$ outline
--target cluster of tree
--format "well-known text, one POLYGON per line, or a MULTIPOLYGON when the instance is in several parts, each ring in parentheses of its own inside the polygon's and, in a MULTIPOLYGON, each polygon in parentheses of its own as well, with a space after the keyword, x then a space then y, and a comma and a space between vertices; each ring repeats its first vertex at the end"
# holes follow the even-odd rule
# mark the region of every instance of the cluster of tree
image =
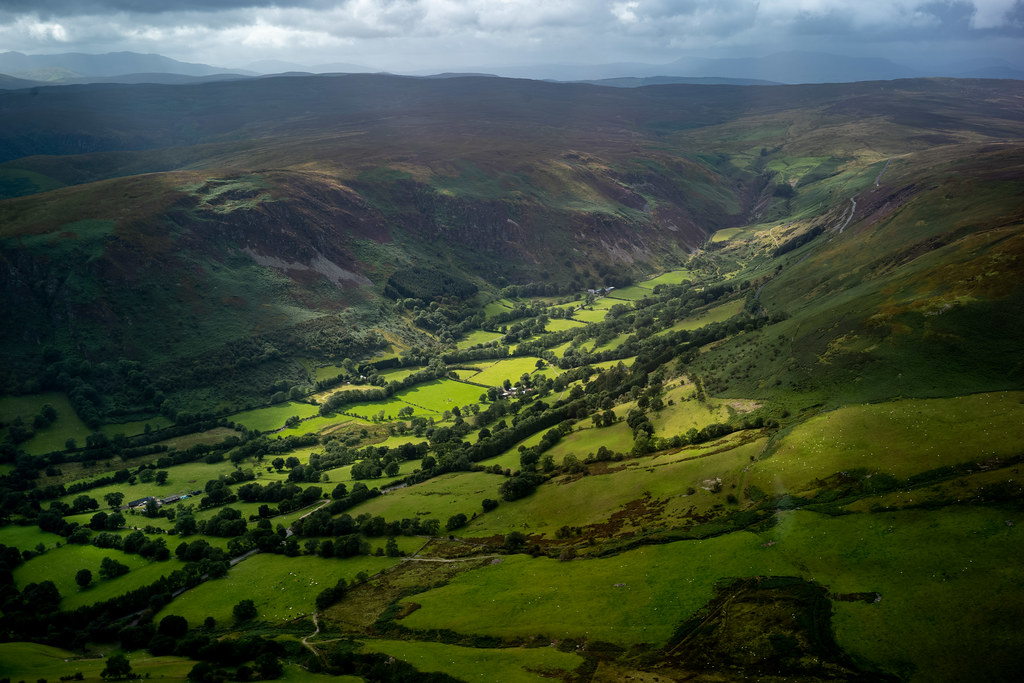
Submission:
MULTIPOLYGON (((146 559, 161 561, 169 559, 170 553, 163 538, 159 537, 152 539, 141 531, 136 530, 122 537, 117 534, 106 532, 96 534, 91 541, 94 546, 101 548, 115 548, 129 554, 137 554, 146 559)), ((69 541, 76 542, 77 533, 72 535, 69 541)))

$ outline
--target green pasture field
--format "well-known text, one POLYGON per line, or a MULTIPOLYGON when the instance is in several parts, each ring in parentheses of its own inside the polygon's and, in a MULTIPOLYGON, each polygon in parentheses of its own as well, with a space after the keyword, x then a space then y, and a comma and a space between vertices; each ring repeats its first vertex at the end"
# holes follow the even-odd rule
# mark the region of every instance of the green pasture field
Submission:
POLYGON ((48 549, 55 548, 58 542, 62 545, 66 543, 66 539, 58 534, 43 531, 36 525, 24 526, 10 524, 0 528, 0 542, 10 547, 15 547, 21 550, 31 550, 41 543, 48 549))
POLYGON ((184 435, 163 440, 157 443, 168 446, 169 449, 186 450, 194 445, 203 444, 216 444, 231 436, 238 436, 238 432, 233 429, 225 427, 216 427, 216 428, 202 432, 184 435))
POLYGON ((582 461, 588 454, 596 453, 602 445, 615 452, 621 452, 628 453, 633 444, 632 430, 624 421, 620 421, 608 427, 595 428, 586 426, 567 435, 545 452, 553 456, 556 463, 560 464, 565 456, 569 454, 574 454, 582 461))
POLYGON ((155 617, 157 621, 170 614, 185 617, 191 626, 201 625, 207 616, 213 616, 219 625, 225 626, 234 623, 232 607, 243 599, 252 599, 259 610, 258 622, 278 623, 311 615, 314 610, 316 595, 326 588, 334 586, 341 577, 350 583, 361 570, 372 575, 397 563, 397 558, 361 556, 343 559, 303 556, 292 558, 281 555, 261 553, 253 556, 231 568, 227 577, 208 581, 184 593, 162 609, 155 617))
POLYGON ((814 480, 842 471, 865 468, 871 472, 882 472, 900 478, 932 469, 965 462, 978 462, 1020 454, 1021 426, 1024 422, 1024 392, 996 392, 946 399, 911 399, 843 408, 818 416, 796 426, 784 436, 769 458, 760 460, 751 467, 750 481, 767 491, 782 489, 794 493, 815 488, 814 480))
POLYGON ((648 287, 647 283, 644 283, 616 289, 606 295, 607 298, 619 300, 619 302, 632 302, 653 295, 653 286, 648 287))
POLYGON ((469 517, 482 510, 481 503, 484 498, 499 499, 498 487, 504 480, 504 476, 483 472, 445 474, 420 483, 391 492, 364 502, 348 511, 352 517, 365 513, 382 516, 389 521, 416 517, 425 518, 429 516, 439 519, 443 527, 448 518, 461 512, 469 517))
POLYGON ((592 364, 591 367, 600 370, 604 370, 615 366, 620 363, 629 368, 636 361, 636 356, 626 358, 601 362, 592 364))
POLYGON ((436 417, 436 411, 407 403, 396 395, 383 400, 365 403, 359 403, 346 405, 341 409, 348 413, 353 414, 370 421, 376 418, 382 410, 385 414, 385 419, 397 419, 398 412, 408 406, 413 407, 413 416, 436 417))
POLYGON ((492 332, 484 330, 474 330, 468 334, 461 340, 457 342, 457 349, 463 349, 478 345, 485 344, 501 339, 503 335, 497 332, 492 332))
POLYGON ((620 301, 616 301, 605 297, 595 301, 588 306, 588 310, 583 309, 573 312, 573 319, 588 323, 600 322, 604 320, 609 309, 614 305, 623 303, 620 301))
POLYGON ((316 674, 296 664, 291 664, 287 662, 282 662, 284 671, 282 677, 274 680, 282 681, 289 683, 303 683, 320 681, 323 683, 365 683, 364 678, 353 676, 334 676, 327 674, 316 674))
POLYGON ((621 346, 629 337, 634 335, 634 332, 626 332, 618 335, 606 343, 599 346, 594 345, 593 341, 587 342, 591 345, 590 352, 615 350, 621 346))
MULTIPOLYGON (((369 424, 369 421, 347 415, 336 415, 324 417, 317 416, 302 421, 295 427, 282 429, 278 434, 283 437, 292 436, 300 436, 309 433, 321 433, 331 428, 336 428, 345 425, 362 425, 369 424)), ((348 408, 341 408, 345 410, 348 408)))
MULTIPOLYGON (((687 449, 671 455, 653 456, 608 463, 609 472, 572 479, 565 478, 544 484, 528 497, 512 502, 502 502, 497 509, 478 517, 456 533, 466 537, 487 537, 504 534, 511 530, 554 538, 554 534, 562 525, 581 526, 606 523, 612 514, 623 509, 626 504, 646 498, 666 504, 660 517, 667 525, 671 519, 676 526, 687 524, 685 515, 691 511, 705 513, 717 504, 723 503, 732 483, 739 483, 744 468, 763 446, 763 441, 738 446, 737 436, 716 445, 687 449), (721 476, 724 488, 718 495, 701 489, 703 482, 721 476), (731 444, 737 446, 715 453, 731 444), (686 494, 692 487, 694 494, 686 494)), ((627 521, 624 528, 631 529, 631 523, 627 521)))
MULTIPOLYGON (((20 416, 30 428, 33 417, 40 412, 44 405, 51 404, 57 412, 57 419, 50 426, 37 431, 33 437, 18 446, 28 454, 35 455, 64 450, 66 440, 73 437, 80 446, 85 444, 85 439, 93 432, 75 413, 66 395, 62 392, 47 392, 26 396, 12 396, 0 397, 0 421, 9 422, 20 416)), ((5 429, 0 431, 0 438, 7 433, 5 429)))
MULTIPOLYGON (((12 680, 38 681, 43 680, 55 681, 63 677, 73 677, 75 673, 82 672, 84 681, 100 682, 104 680, 100 675, 106 665, 104 656, 83 657, 73 652, 41 644, 22 642, 0 643, 0 676, 12 680)), ((144 651, 125 653, 130 661, 133 671, 145 678, 179 680, 184 680, 195 664, 192 660, 170 656, 153 657, 144 651)))
POLYGON ((314 380, 319 381, 327 379, 331 379, 347 372, 342 366, 338 365, 317 366, 314 371, 314 380))
POLYGON ((258 430, 262 432, 272 431, 283 427, 288 418, 296 415, 302 418, 310 417, 317 414, 319 407, 309 404, 289 401, 278 405, 246 411, 233 415, 230 419, 236 423, 241 424, 251 430, 258 430))
MULTIPOLYGON (((489 365, 472 378, 473 382, 488 386, 500 386, 505 379, 509 379, 513 384, 519 380, 522 374, 531 374, 536 371, 538 357, 528 356, 500 360, 489 365)), ((478 387, 477 396, 481 393, 478 387)))
POLYGON ((545 327, 548 332, 558 332, 582 327, 586 325, 580 321, 568 319, 562 319, 551 319, 545 327))
POLYGON ((694 385, 688 383, 666 391, 662 398, 666 405, 661 411, 649 411, 648 419, 655 428, 656 435, 668 438, 677 435, 685 434, 690 428, 700 429, 712 423, 727 423, 730 419, 729 400, 709 398, 704 402, 697 401, 694 397, 694 385), (675 401, 675 405, 667 406, 669 400, 675 401))
POLYGON ((145 428, 148 424, 152 430, 155 430, 174 425, 172 421, 162 416, 157 416, 149 419, 122 423, 112 423, 101 426, 100 431, 110 437, 120 434, 127 436, 133 436, 145 433, 145 428))
POLYGON ((206 482, 233 471, 234 467, 228 459, 211 465, 201 461, 185 463, 167 468, 168 475, 167 483, 161 486, 154 482, 130 484, 112 484, 95 488, 80 493, 64 495, 60 500, 70 505, 79 495, 87 495, 97 500, 101 506, 97 509, 110 511, 104 500, 105 494, 113 492, 121 492, 125 496, 123 504, 149 496, 163 498, 172 495, 203 488, 206 482))
POLYGON ((411 366, 388 369, 379 371, 378 375, 384 378, 389 382, 394 381, 400 381, 413 374, 422 370, 423 366, 411 366))
MULTIPOLYGON (((115 549, 102 549, 89 545, 66 544, 31 559, 14 570, 15 581, 20 590, 29 583, 37 583, 48 580, 54 583, 62 597, 61 609, 69 609, 110 599, 134 589, 155 582, 161 575, 168 575, 184 565, 175 558, 162 562, 152 562, 132 554, 127 554, 115 549), (103 557, 110 557, 129 567, 131 571, 124 575, 110 580, 101 579, 98 573, 103 557), (75 582, 75 574, 81 569, 89 569, 93 575, 93 582, 82 590, 75 582)), ((173 551, 174 538, 170 538, 167 546, 173 551)))
POLYGON ((678 285, 693 279, 693 273, 686 269, 679 269, 670 271, 644 281, 639 284, 652 290, 658 285, 678 285))
POLYGON ((479 370, 477 369, 456 369, 454 371, 458 377, 462 380, 471 380, 474 375, 478 374, 479 370))
POLYGON ((713 307, 677 323, 671 327, 656 333, 656 335, 666 334, 673 331, 698 329, 712 323, 723 322, 743 311, 744 301, 736 299, 713 307))
POLYGON ((421 672, 442 672, 464 681, 494 681, 496 672, 500 672, 501 681, 508 683, 545 683, 552 680, 550 672, 557 670, 567 674, 584 662, 579 655, 559 651, 549 647, 537 648, 473 648, 439 643, 396 640, 364 640, 361 648, 363 652, 378 652, 390 655, 414 666, 421 672), (534 672, 539 670, 546 671, 545 676, 534 672))
POLYGON ((481 394, 485 391, 482 387, 446 379, 440 379, 420 384, 395 395, 401 400, 413 406, 419 406, 438 413, 442 413, 447 410, 477 403, 481 394))
POLYGON ((486 317, 494 316, 498 314, 507 312, 515 307, 515 304, 511 300, 502 298, 491 302, 482 307, 486 317))
POLYGON ((562 561, 518 555, 455 577, 448 585, 414 596, 420 608, 403 619, 403 626, 415 629, 449 628, 460 633, 512 637, 536 633, 540 624, 546 636, 604 640, 621 644, 664 643, 677 625, 712 598, 714 582, 724 578, 760 576, 798 576, 821 583, 832 593, 876 592, 883 598, 877 602, 833 602, 838 643, 859 659, 905 674, 911 681, 1012 679, 1024 633, 1005 628, 1024 607, 1017 551, 1024 539, 1022 512, 980 508, 935 510, 831 517, 805 511, 779 512, 776 526, 757 533, 742 531, 708 539, 642 547, 609 558, 562 561))

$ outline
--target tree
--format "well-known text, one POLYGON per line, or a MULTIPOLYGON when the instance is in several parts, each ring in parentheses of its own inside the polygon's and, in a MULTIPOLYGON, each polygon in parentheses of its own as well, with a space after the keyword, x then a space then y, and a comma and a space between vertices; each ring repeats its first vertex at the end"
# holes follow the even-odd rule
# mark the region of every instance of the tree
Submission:
POLYGON ((497 500, 487 498, 482 501, 482 508, 484 512, 489 512, 495 509, 499 504, 497 500))
POLYGON ((160 621, 158 629, 158 634, 177 639, 183 637, 188 631, 188 622, 184 617, 176 615, 168 615, 160 621))
POLYGON ((113 679, 132 678, 134 674, 129 661, 125 655, 122 654, 113 655, 107 659, 105 667, 101 673, 101 677, 105 679, 109 678, 113 679))
POLYGON ((400 557, 402 554, 398 547, 396 539, 393 537, 389 537, 386 542, 385 553, 387 557, 400 557))
POLYGON ((125 522, 124 516, 119 512, 113 512, 106 517, 105 526, 106 529, 112 531, 121 528, 125 522))
POLYGON ((384 472, 386 476, 391 477, 397 476, 399 472, 400 467, 398 462, 393 460, 384 468, 384 472))
POLYGON ((108 579, 116 578, 129 572, 129 567, 108 556, 103 558, 99 572, 101 578, 108 579))
POLYGON ((155 482, 159 485, 163 485, 166 483, 168 476, 168 472, 165 470, 161 470, 156 472, 155 478, 155 482))
POLYGON ((246 599, 241 601, 233 607, 233 615, 237 621, 243 621, 255 618, 259 614, 253 600, 249 599, 246 599))
POLYGON ((468 521, 466 515, 462 513, 451 516, 446 523, 446 530, 452 531, 465 525, 468 521))
POLYGON ((82 569, 77 572, 75 576, 75 580, 78 585, 83 588, 87 586, 91 583, 92 579, 92 572, 88 569, 82 569))
POLYGON ((104 500, 109 507, 114 508, 119 508, 123 501, 124 497, 124 493, 120 492, 110 492, 104 495, 104 500))

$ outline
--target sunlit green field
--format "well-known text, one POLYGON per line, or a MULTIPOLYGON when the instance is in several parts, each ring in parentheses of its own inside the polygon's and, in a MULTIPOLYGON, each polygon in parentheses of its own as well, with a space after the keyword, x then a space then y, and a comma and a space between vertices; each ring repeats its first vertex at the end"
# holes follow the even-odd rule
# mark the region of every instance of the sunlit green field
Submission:
MULTIPOLYGON (((107 600, 139 587, 151 584, 163 575, 167 575, 183 566, 181 562, 174 558, 163 562, 152 562, 135 555, 124 553, 115 549, 102 549, 89 545, 66 544, 34 558, 14 570, 15 581, 22 590, 26 584, 49 580, 54 583, 62 597, 61 609, 74 609, 80 606, 107 600), (110 557, 131 568, 127 574, 113 579, 101 579, 98 573, 103 557, 110 557), (92 584, 82 590, 75 582, 75 575, 81 569, 89 569, 93 576, 92 584)), ((172 543, 176 539, 164 538, 172 543)))
MULTIPOLYGON (((41 681, 45 680, 54 681, 66 676, 71 677, 80 672, 84 677, 80 680, 96 682, 105 680, 100 675, 105 667, 105 658, 101 656, 83 657, 77 653, 45 645, 21 642, 0 643, 0 675, 11 680, 41 681)), ((183 680, 195 664, 192 660, 172 656, 154 657, 143 651, 127 654, 133 671, 146 678, 156 679, 183 680)))
POLYGON ((518 382, 523 373, 530 374, 537 370, 537 364, 538 358, 525 356, 501 360, 488 365, 477 374, 471 377, 470 381, 488 386, 499 386, 506 378, 513 383, 518 382))
POLYGON ((470 515, 482 511, 481 502, 484 498, 498 499, 498 485, 505 480, 503 476, 489 473, 476 472, 445 474, 421 483, 394 491, 360 504, 349 511, 352 516, 365 513, 382 516, 388 520, 399 520, 405 518, 437 518, 443 526, 449 517, 459 513, 470 515))
POLYGON ((709 539, 643 547, 605 559, 590 559, 568 562, 517 555, 456 577, 449 585, 415 596, 421 607, 402 621, 410 629, 448 628, 459 632, 503 636, 536 631, 539 624, 549 637, 574 637, 623 643, 663 643, 677 625, 711 599, 715 582, 724 577, 765 576, 799 576, 822 584, 835 593, 876 591, 883 597, 877 604, 834 602, 838 643, 866 661, 900 669, 899 657, 909 656, 915 669, 912 680, 1004 679, 1013 669, 1017 650, 1024 642, 1024 634, 1006 630, 1005 619, 1021 610, 1024 597, 1016 587, 1016 573, 1003 570, 1016 563, 1017 549, 1024 540, 1021 513, 982 509, 943 510, 830 517, 808 512, 780 512, 775 527, 757 533, 739 532, 709 539), (994 650, 987 639, 997 633, 1002 645, 994 650), (935 567, 959 567, 955 572, 935 573, 935 567), (972 628, 963 628, 963 616, 970 613, 972 628))
POLYGON ((766 490, 782 487, 791 492, 813 488, 816 479, 842 471, 862 468, 901 477, 944 466, 1019 455, 1020 425, 1024 424, 1024 392, 1000 392, 947 399, 915 399, 849 407, 830 412, 802 423, 786 434, 770 458, 756 463, 751 469, 751 480, 766 490))
POLYGON ((309 417, 317 414, 319 407, 305 403, 287 402, 278 405, 246 411, 232 416, 233 421, 250 429, 262 431, 272 431, 283 427, 288 418, 296 415, 302 418, 309 417))
POLYGON ((439 643, 393 640, 363 640, 362 647, 363 652, 381 652, 410 663, 422 672, 442 672, 465 681, 494 681, 496 672, 500 672, 501 680, 511 683, 544 683, 551 680, 550 671, 555 670, 567 673, 577 668, 584 660, 577 654, 561 652, 550 647, 536 648, 471 648, 439 643), (544 670, 544 675, 534 672, 544 670))
POLYGON ((233 624, 232 607, 244 599, 252 599, 259 610, 258 621, 277 623, 310 616, 314 608, 316 595, 327 587, 333 587, 341 577, 351 582, 360 571, 371 575, 398 562, 395 558, 361 556, 344 559, 312 557, 306 556, 295 558, 272 554, 257 554, 232 568, 227 577, 206 582, 186 592, 161 610, 156 619, 172 614, 185 617, 192 626, 200 625, 207 616, 213 616, 219 625, 233 624))

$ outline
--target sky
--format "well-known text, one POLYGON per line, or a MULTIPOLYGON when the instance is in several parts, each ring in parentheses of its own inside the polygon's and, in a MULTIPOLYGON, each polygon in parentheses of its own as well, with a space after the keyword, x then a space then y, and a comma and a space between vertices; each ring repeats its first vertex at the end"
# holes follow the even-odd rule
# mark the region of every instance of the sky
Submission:
POLYGON ((471 70, 507 64, 643 62, 661 64, 688 57, 756 57, 784 51, 822 51, 849 56, 885 57, 910 66, 995 57, 1020 65, 1024 59, 1024 0, 0 0, 0 49, 33 54, 129 51, 160 54, 180 60, 238 69, 258 60, 281 60, 309 66, 342 62, 401 73, 443 70, 471 70))

